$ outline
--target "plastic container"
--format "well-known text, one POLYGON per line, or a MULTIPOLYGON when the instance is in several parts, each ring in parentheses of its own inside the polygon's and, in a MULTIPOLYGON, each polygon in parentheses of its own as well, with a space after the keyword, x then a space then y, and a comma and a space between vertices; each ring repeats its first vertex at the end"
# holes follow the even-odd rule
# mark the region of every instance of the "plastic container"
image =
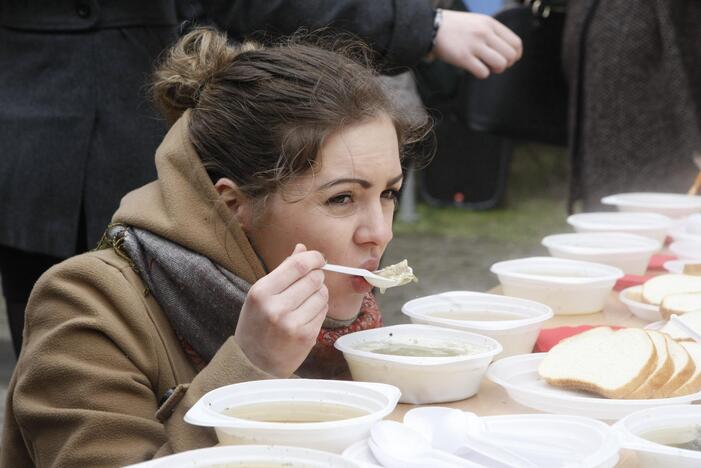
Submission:
POLYGON ((671 243, 669 247, 670 252, 681 260, 692 260, 701 261, 701 241, 685 240, 677 241, 671 243))
POLYGON ((409 301, 402 306, 402 312, 409 317, 413 323, 425 324, 462 330, 481 334, 496 339, 502 345, 503 351, 494 358, 499 359, 513 355, 531 352, 544 322, 554 316, 551 308, 543 304, 528 300, 505 296, 475 292, 461 291, 453 291, 423 297, 409 301))
POLYGON ((252 444, 299 446, 339 453, 349 445, 368 436, 371 425, 394 411, 400 394, 399 389, 390 385, 332 380, 308 379, 274 379, 240 383, 219 388, 205 394, 186 414, 184 420, 190 424, 214 428, 221 444, 247 445, 252 444), (224 413, 232 410, 241 412, 243 408, 262 408, 269 413, 259 419, 273 419, 273 421, 231 416, 224 413), (316 422, 318 416, 328 415, 332 412, 343 415, 344 419, 316 422), (278 422, 279 418, 294 422, 278 422))
MULTIPOLYGON (((576 466, 580 468, 607 468, 615 466, 619 459, 619 445, 618 440, 611 428, 606 424, 590 418, 562 415, 525 414, 481 417, 486 427, 485 438, 492 438, 496 444, 501 440, 509 440, 508 447, 541 468, 560 468, 564 466, 576 466), (520 450, 513 450, 520 445, 524 448, 520 450)), ((379 465, 368 445, 368 441, 360 441, 343 451, 343 457, 371 466, 379 465)))
POLYGON ((590 212, 588 213, 580 213, 572 215, 567 218, 567 222, 579 233, 598 232, 617 232, 634 234, 643 236, 657 240, 661 245, 664 241, 668 232, 672 227, 673 223, 671 218, 655 213, 621 212, 590 212))
POLYGON ((497 275, 505 295, 528 299, 545 304, 552 308, 555 315, 568 315, 593 313, 601 311, 615 283, 624 273, 618 268, 596 263, 549 257, 531 257, 521 259, 499 262, 491 266, 491 271, 497 275))
POLYGON ((619 294, 619 299, 628 309, 632 314, 645 321, 652 322, 662 320, 662 317, 659 306, 642 302, 642 285, 638 285, 622 290, 619 294))
POLYGON ((608 399, 586 392, 566 389, 549 385, 538 375, 538 366, 547 353, 533 353, 533 354, 513 356, 493 363, 487 373, 487 378, 504 388, 511 398, 518 403, 537 410, 550 413, 584 416, 605 420, 616 420, 642 409, 660 406, 687 404, 701 399, 701 392, 677 397, 649 399, 608 399))
POLYGON ((645 273, 652 254, 660 249, 661 245, 658 241, 639 235, 623 233, 571 233, 546 236, 541 243, 548 248, 550 254, 554 257, 593 262, 609 265, 620 269, 627 274, 641 275, 645 273))
POLYGON ((614 205, 621 211, 650 212, 661 214, 673 218, 678 218, 701 212, 701 196, 672 193, 644 192, 634 192, 611 195, 604 197, 600 200, 603 204, 614 205))
POLYGON ((125 468, 192 468, 199 467, 203 468, 228 467, 232 468, 269 467, 302 468, 366 468, 362 463, 341 456, 337 454, 315 450, 296 447, 256 445, 244 445, 242 446, 221 446, 188 451, 129 466, 125 468))
POLYGON ((612 428, 618 433, 620 441, 622 447, 636 451, 638 466, 642 468, 672 467, 679 468, 689 468, 701 466, 701 451, 673 447, 662 443, 658 443, 640 435, 657 434, 654 438, 662 442, 675 443, 686 442, 690 436, 695 435, 700 446, 701 428, 701 406, 693 405, 682 405, 650 408, 638 411, 627 416, 616 423, 612 428))
POLYGON ((678 222, 670 229, 669 234, 675 241, 701 241, 701 214, 694 214, 678 222))
POLYGON ((354 380, 386 383, 398 387, 401 391, 400 401, 404 403, 421 404, 453 401, 465 399, 477 393, 486 369, 494 357, 502 351, 502 346, 494 339, 483 335, 434 326, 414 324, 404 324, 361 331, 342 336, 335 343, 335 347, 343 352, 354 380), (379 342, 389 345, 414 345, 460 349, 473 348, 473 352, 453 356, 437 357, 423 357, 377 353, 360 349, 368 344, 379 342))

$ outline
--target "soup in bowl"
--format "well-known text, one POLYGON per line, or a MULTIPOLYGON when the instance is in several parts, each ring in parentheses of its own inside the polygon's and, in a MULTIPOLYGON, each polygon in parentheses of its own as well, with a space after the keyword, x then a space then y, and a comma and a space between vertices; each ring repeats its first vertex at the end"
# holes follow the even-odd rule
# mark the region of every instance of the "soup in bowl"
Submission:
POLYGON ((445 402, 465 399, 476 394, 487 367, 494 357, 503 350, 499 342, 487 336, 435 326, 415 324, 404 324, 352 333, 341 337, 334 344, 343 353, 355 381, 379 382, 394 385, 401 390, 400 402, 418 404, 445 402))

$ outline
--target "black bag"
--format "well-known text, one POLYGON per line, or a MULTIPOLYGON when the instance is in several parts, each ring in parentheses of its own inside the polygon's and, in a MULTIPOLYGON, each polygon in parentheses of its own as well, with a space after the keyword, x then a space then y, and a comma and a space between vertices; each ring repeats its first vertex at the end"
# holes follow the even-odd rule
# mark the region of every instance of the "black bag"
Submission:
POLYGON ((475 210, 494 208, 501 200, 505 189, 512 148, 511 142, 505 138, 472 130, 468 126, 466 120, 467 98, 469 81, 467 72, 442 62, 437 62, 420 64, 415 71, 418 88, 423 101, 435 120, 434 133, 437 153, 429 165, 419 172, 419 186, 421 197, 432 205, 449 205, 475 210))
POLYGON ((564 27, 566 0, 526 0, 526 4, 509 7, 496 14, 495 18, 516 33, 523 40, 523 56, 516 64, 502 74, 493 74, 484 81, 472 77, 469 87, 467 121, 471 129, 509 137, 561 145, 565 145, 567 140, 567 86, 562 68, 561 53, 562 36, 564 27))

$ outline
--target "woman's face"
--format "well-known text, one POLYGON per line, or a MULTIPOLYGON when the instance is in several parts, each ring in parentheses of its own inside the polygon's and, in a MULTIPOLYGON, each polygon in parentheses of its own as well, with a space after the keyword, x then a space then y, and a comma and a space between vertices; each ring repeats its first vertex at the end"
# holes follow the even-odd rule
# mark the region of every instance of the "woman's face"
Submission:
MULTIPOLYGON (((389 117, 383 114, 366 122, 345 128, 331 135, 322 146, 316 168, 293 180, 282 189, 269 197, 263 216, 245 231, 269 271, 278 266, 293 250, 297 243, 303 243, 308 249, 320 251, 329 263, 373 270, 377 269, 381 258, 392 237, 392 223, 397 197, 402 181, 402 175, 396 131, 389 117)), ((325 272, 325 280, 329 293, 329 316, 336 319, 348 319, 357 314, 363 297, 372 287, 361 278, 329 272, 325 272)))

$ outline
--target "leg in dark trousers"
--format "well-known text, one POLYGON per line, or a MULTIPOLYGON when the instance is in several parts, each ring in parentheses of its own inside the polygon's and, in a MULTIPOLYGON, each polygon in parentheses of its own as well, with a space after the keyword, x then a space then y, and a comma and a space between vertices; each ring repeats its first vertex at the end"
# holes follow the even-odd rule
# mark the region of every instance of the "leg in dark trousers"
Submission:
POLYGON ((14 348, 17 357, 21 349, 25 307, 34 284, 41 275, 52 266, 63 259, 41 254, 31 253, 0 246, 0 274, 2 278, 2 288, 6 303, 8 319, 14 348))

